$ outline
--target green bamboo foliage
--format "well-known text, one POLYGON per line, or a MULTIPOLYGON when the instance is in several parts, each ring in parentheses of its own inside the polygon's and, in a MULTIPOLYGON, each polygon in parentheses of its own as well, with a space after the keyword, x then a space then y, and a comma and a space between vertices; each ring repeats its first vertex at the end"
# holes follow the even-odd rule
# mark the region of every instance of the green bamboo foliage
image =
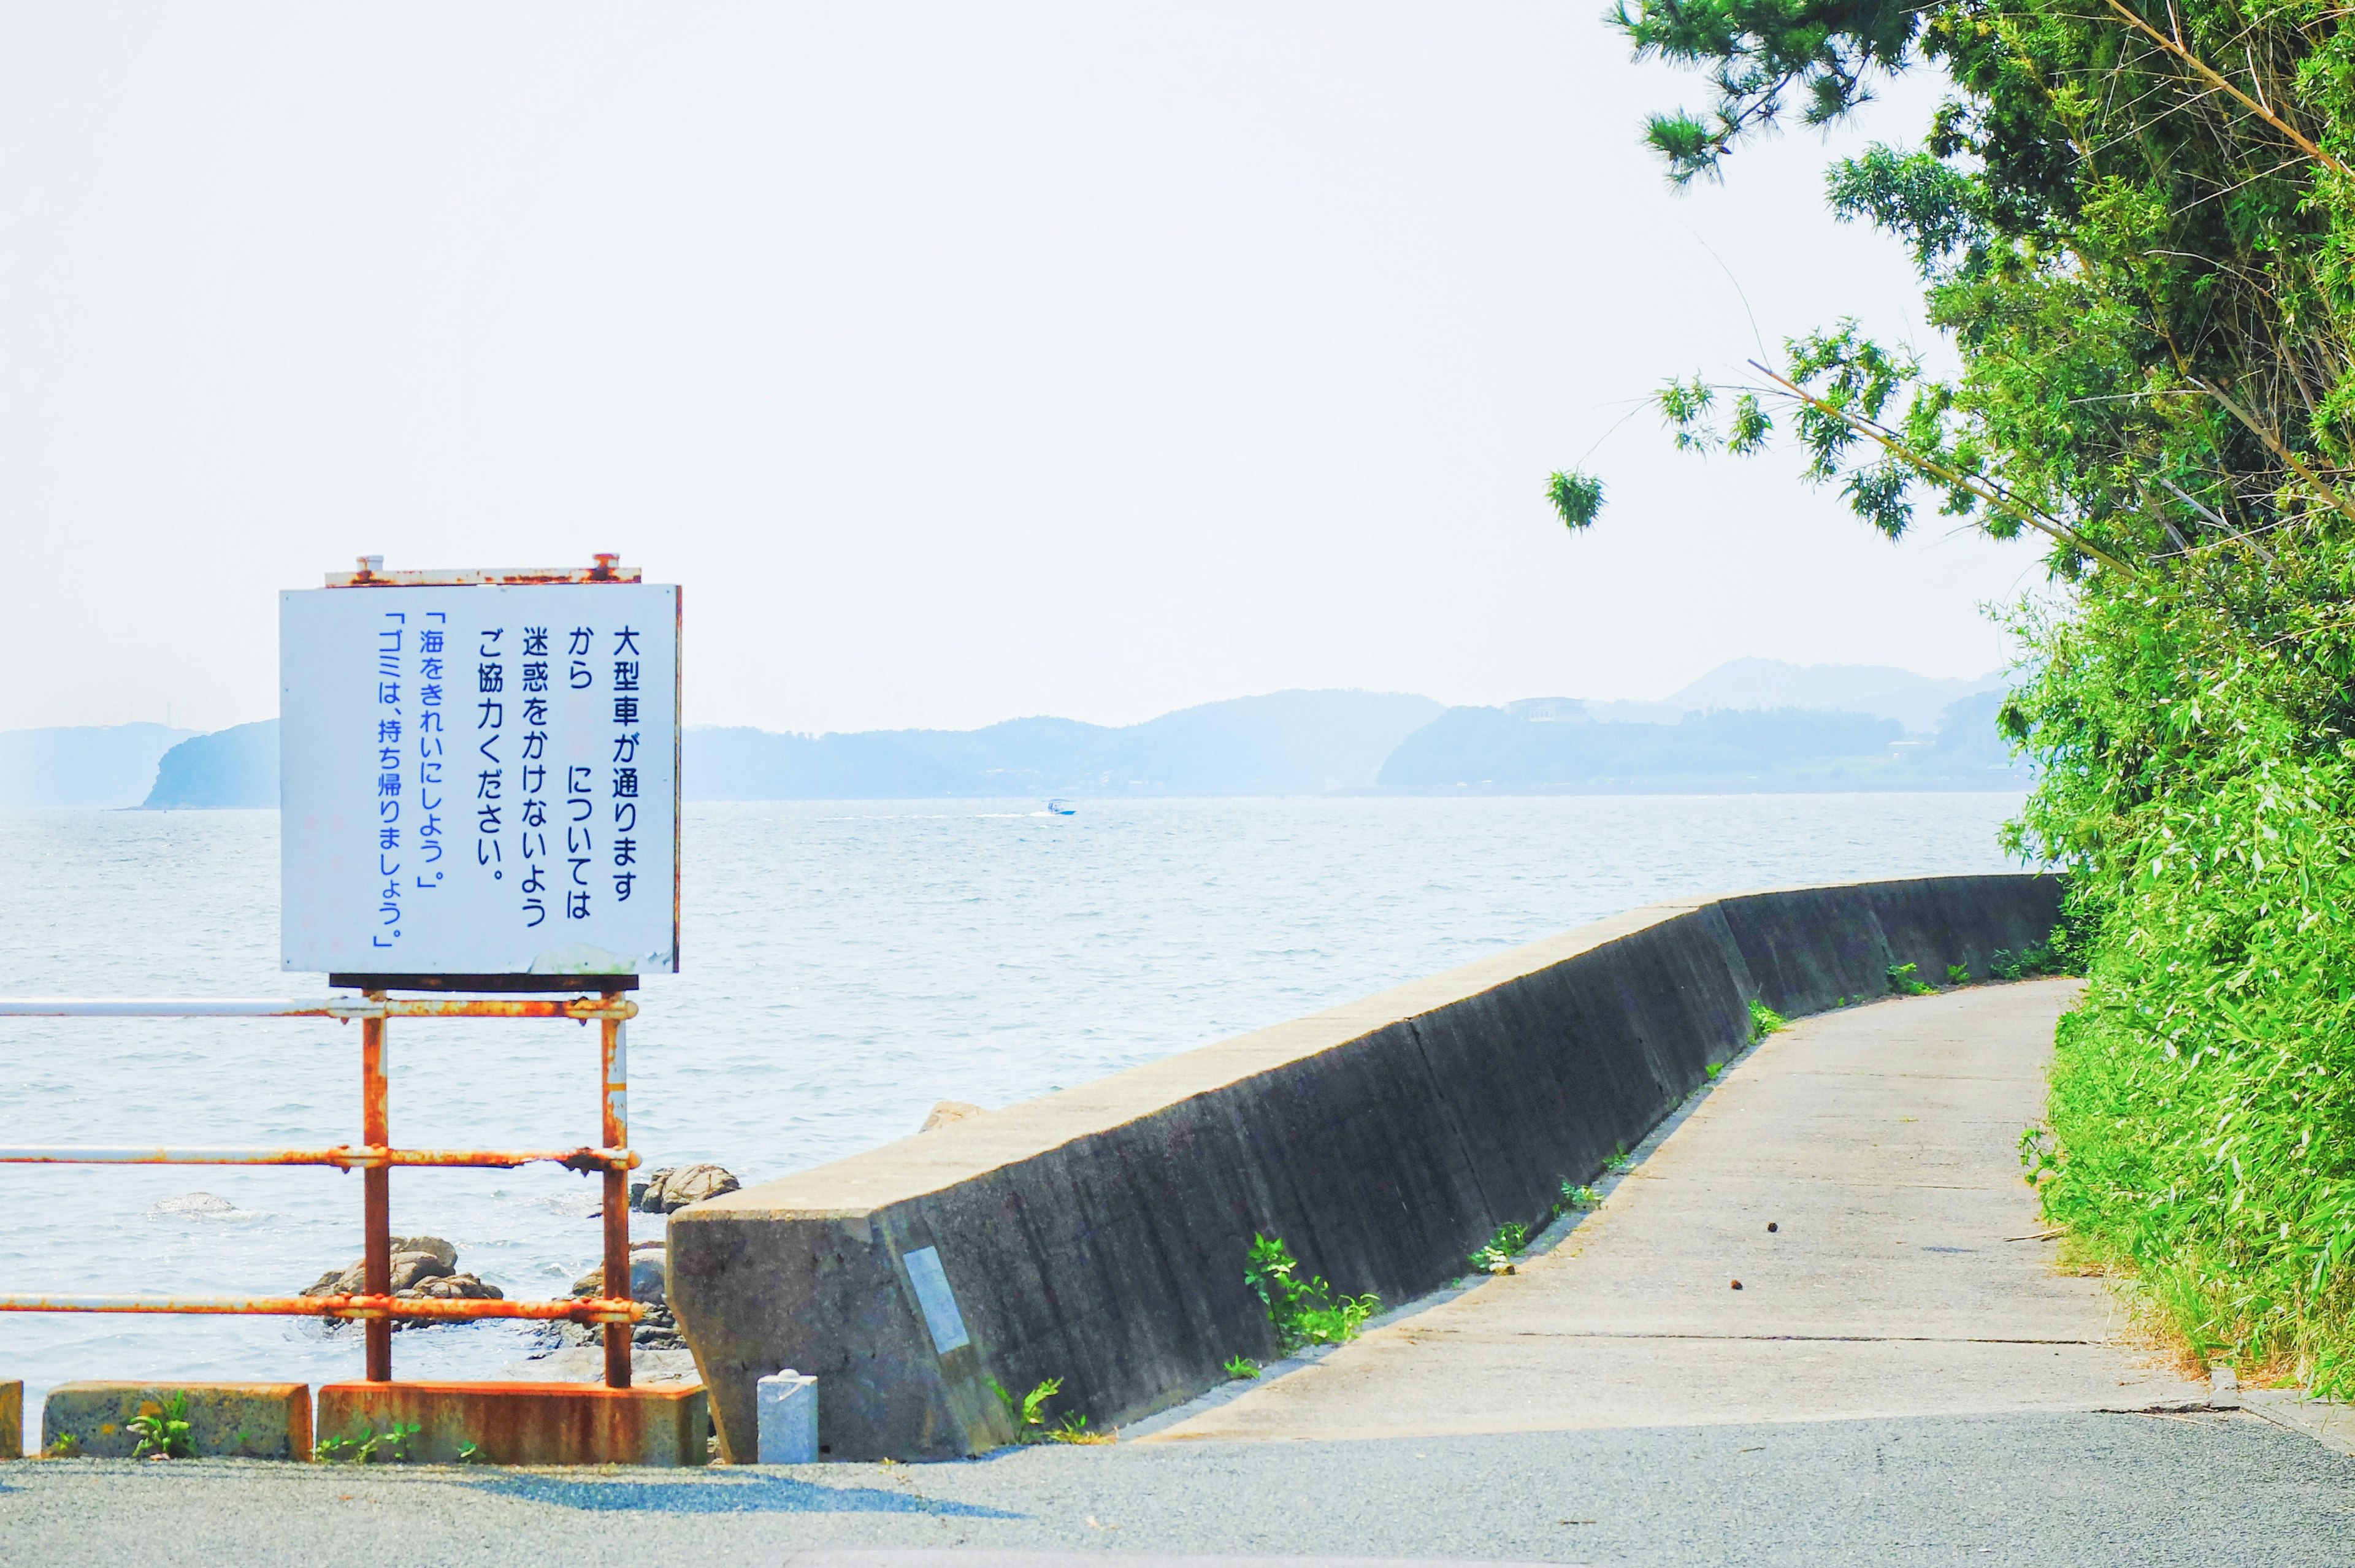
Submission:
POLYGON ((1654 118, 1648 134, 1678 184, 1720 179, 1746 139, 1789 118, 1823 124, 1856 108, 1888 72, 1934 65, 1953 90, 1921 145, 1876 147, 1829 170, 1833 210, 1902 238, 1960 370, 1943 378, 1845 322, 1828 325, 1730 379, 1670 380, 1657 408, 1679 445, 1706 453, 1796 441, 1810 476, 1891 539, 1919 526, 1923 507, 2002 537, 2041 536, 2053 585, 2014 613, 2023 664, 2002 724, 2041 773, 2009 845, 2074 873, 2067 936, 1994 965, 2004 977, 2083 967, 2089 988, 2061 1030, 2047 1125, 2022 1144, 2047 1212, 2094 1256, 2130 1273, 2200 1353, 2291 1367, 2326 1392, 2355 1393, 2355 17, 2313 0, 2260 5, 2194 0, 1984 0, 1899 7, 1823 0, 1626 0, 1616 19, 1637 52, 1703 69, 1714 101, 1654 118))

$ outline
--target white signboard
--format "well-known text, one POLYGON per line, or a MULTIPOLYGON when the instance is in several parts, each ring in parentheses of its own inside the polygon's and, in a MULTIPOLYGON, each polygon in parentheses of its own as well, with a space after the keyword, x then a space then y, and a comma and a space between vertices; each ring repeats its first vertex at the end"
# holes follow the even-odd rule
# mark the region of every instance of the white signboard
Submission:
POLYGON ((677 969, 678 590, 673 585, 577 581, 549 583, 335 587, 282 594, 282 959, 285 971, 400 975, 629 975, 677 969))

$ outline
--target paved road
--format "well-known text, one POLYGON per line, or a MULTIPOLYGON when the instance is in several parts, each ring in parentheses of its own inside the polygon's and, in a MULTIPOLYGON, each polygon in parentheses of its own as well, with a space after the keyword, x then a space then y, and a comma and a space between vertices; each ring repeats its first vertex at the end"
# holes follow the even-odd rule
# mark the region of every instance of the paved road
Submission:
POLYGON ((0 1558, 33 1568, 105 1563, 303 1564, 761 1564, 823 1548, 1553 1561, 1623 1564, 2344 1564, 2355 1558, 2355 1462, 2250 1414, 2113 1415, 2030 1413, 1286 1443, 1206 1443, 1016 1452, 996 1460, 913 1467, 829 1466, 794 1473, 735 1469, 698 1476, 355 1472, 224 1462, 164 1467, 76 1462, 6 1467, 0 1496, 0 1558))
POLYGON ((984 1567, 1069 1557, 1513 1561, 1643 1564, 2355 1563, 2355 1460, 2252 1413, 2219 1411, 2132 1344, 2098 1284, 2054 1275, 2037 1226, 2012 1151, 2039 1099, 2039 1068, 2065 982, 1980 989, 1826 1015, 1755 1050, 1649 1147, 1603 1207, 1514 1275, 1421 1306, 1312 1365, 1179 1412, 1114 1447, 1021 1449, 974 1463, 637 1473, 408 1471, 206 1462, 157 1466, 73 1461, 0 1467, 0 1563, 579 1563, 591 1561, 984 1567))
POLYGON ((2017 1157, 2020 1131, 2040 1116, 2052 1026, 2077 989, 2066 980, 1987 987, 1821 1014, 1772 1038, 1735 1064, 1561 1244, 1477 1290, 1378 1329, 1311 1367, 1154 1435, 1149 1441, 1550 1430, 2030 1410, 2102 1410, 2205 1399, 2205 1392, 2125 1343, 2116 1299, 2099 1280, 2057 1276, 2041 1220, 2017 1157))

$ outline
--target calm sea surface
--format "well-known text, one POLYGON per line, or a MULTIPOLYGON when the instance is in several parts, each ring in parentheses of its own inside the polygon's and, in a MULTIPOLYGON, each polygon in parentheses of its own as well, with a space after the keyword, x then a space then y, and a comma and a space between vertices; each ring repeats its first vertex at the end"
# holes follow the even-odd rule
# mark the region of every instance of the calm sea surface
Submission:
MULTIPOLYGON (((1046 816, 1030 801, 690 805, 685 836, 684 973, 648 980, 630 1037, 632 1138, 650 1167, 711 1158, 754 1182, 910 1135, 937 1099, 1005 1104, 1354 997, 1660 897, 1794 883, 2009 869, 1994 840, 2017 795, 1977 794, 1799 796, 1084 801, 1076 817, 1046 816)), ((276 813, 0 812, 0 995, 267 997, 323 994, 278 970, 276 813)), ((327 1145, 358 1139, 358 1029, 315 1021, 0 1019, 0 1098, 8 1143, 327 1145)), ((360 1179, 331 1169, 209 1169, 0 1167, 0 1292, 288 1294, 358 1255, 360 1179), (233 1213, 198 1220, 157 1211, 159 1201, 199 1190, 229 1200, 233 1213)), ((390 1026, 394 1141, 447 1147, 574 1147, 598 1136, 595 1031, 571 1024, 412 1021, 390 1026)), ((267 1378, 320 1382, 361 1375, 359 1338, 286 1320, 0 1314, 0 1379, 23 1377, 36 1440, 42 1391, 69 1378, 267 1378)), ((557 1296, 600 1254, 592 1179, 542 1167, 514 1172, 396 1172, 393 1230, 447 1236, 468 1268, 515 1296, 557 1296)), ((400 1376, 488 1376, 524 1353, 524 1329, 488 1323, 400 1333, 394 1344, 400 1376)))

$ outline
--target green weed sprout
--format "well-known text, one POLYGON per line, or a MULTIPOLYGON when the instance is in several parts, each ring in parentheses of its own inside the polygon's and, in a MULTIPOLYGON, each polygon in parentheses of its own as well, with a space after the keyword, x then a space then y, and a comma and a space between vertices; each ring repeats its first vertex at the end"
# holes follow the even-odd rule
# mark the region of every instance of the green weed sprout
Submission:
POLYGON ((1255 1362, 1239 1354, 1229 1359, 1224 1364, 1224 1370, 1231 1380, 1241 1381, 1256 1380, 1260 1375, 1260 1368, 1255 1362))
POLYGON ((1972 976, 1966 964, 1953 964, 1946 966, 1945 972, 1947 984, 1951 986, 1963 986, 1971 983, 1972 976))
POLYGON ((1591 1210, 1600 1204, 1601 1194, 1593 1186, 1572 1183, 1565 1179, 1561 1184, 1559 1196, 1553 1206, 1553 1214, 1558 1217, 1574 1211, 1591 1210))
POLYGON ((157 1413, 142 1413, 126 1423, 127 1429, 139 1438, 132 1457, 163 1460, 196 1457, 186 1397, 184 1392, 176 1392, 165 1398, 157 1413))
POLYGON ((1513 1265, 1511 1260, 1526 1249, 1529 1234, 1528 1226, 1516 1221, 1509 1221, 1501 1225, 1488 1243, 1467 1257, 1467 1261, 1474 1270, 1492 1274, 1511 1272, 1513 1265))
POLYGON ((1018 1398, 993 1377, 987 1384, 1005 1407, 1016 1428, 1016 1442, 1028 1444, 1049 1437, 1044 1409, 1047 1402, 1060 1392, 1063 1382, 1059 1377, 1043 1380, 1028 1393, 1018 1398))
POLYGON ((2064 927, 2054 927, 2046 944, 2032 944, 2015 953, 2006 949, 1996 950, 1990 956, 1989 971, 1998 978, 2009 981, 2049 976, 2064 976, 2083 972, 2070 954, 2072 936, 2064 927))
POLYGON ((1749 1039, 1754 1043, 1771 1034, 1788 1028, 1787 1019, 1758 999, 1753 998, 1747 1004, 1750 1027, 1749 1039))
POLYGON ((1604 1162, 1606 1169, 1614 1173, 1624 1173, 1632 1168, 1635 1161, 1622 1144, 1617 1147, 1616 1153, 1604 1162))
POLYGON ((1061 1444, 1092 1445, 1114 1443, 1117 1437, 1113 1433, 1090 1431, 1085 1414, 1077 1413, 1067 1413, 1054 1427, 1044 1435, 1047 1441, 1061 1444))
POLYGON ((2018 1145, 2020 1162, 2024 1169, 2024 1179, 2030 1188, 2037 1187, 2049 1172, 2057 1173, 2059 1167, 2054 1140, 2049 1128, 2040 1125, 2031 1124, 2023 1128, 2018 1145))
POLYGON ((1313 1344, 1338 1344, 1352 1339, 1380 1305, 1378 1295, 1337 1296, 1322 1277, 1299 1278, 1297 1263, 1282 1239, 1255 1234, 1247 1260, 1244 1280, 1264 1305, 1282 1352, 1287 1355, 1313 1344))
POLYGON ((1891 992, 1901 996, 1934 994, 1935 987, 1920 981, 1917 964, 1910 963, 1889 965, 1886 971, 1891 992))
POLYGON ((371 1423, 360 1435, 321 1440, 314 1445, 314 1456, 322 1462, 359 1464, 378 1463, 409 1463, 411 1458, 410 1443, 422 1430, 419 1423, 395 1424, 385 1432, 377 1432, 371 1423))

